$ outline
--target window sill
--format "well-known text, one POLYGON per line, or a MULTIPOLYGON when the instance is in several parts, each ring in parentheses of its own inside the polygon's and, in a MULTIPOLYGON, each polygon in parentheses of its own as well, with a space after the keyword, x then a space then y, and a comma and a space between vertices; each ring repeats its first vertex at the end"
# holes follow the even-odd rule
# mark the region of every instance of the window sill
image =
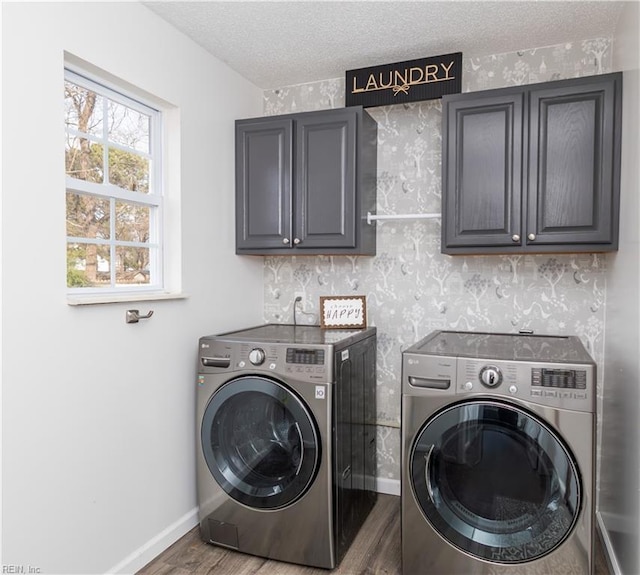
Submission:
POLYGON ((115 294, 111 294, 71 295, 67 296, 67 304, 71 306, 78 306, 104 304, 117 303, 142 302, 151 301, 168 300, 187 299, 190 295, 183 293, 165 293, 115 294))

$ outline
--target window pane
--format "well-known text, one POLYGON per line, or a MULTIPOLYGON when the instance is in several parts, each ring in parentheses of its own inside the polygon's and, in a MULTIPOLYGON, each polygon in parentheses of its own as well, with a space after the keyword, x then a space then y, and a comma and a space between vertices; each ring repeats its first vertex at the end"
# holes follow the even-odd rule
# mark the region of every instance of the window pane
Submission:
POLYGON ((108 127, 109 141, 115 142, 124 146, 143 152, 149 153, 149 134, 150 120, 149 116, 115 102, 109 100, 108 107, 108 127))
POLYGON ((70 82, 65 82, 65 120, 67 128, 71 128, 88 134, 97 135, 101 135, 103 130, 102 117, 102 111, 103 101, 102 97, 91 91, 70 82))
POLYGON ((92 244, 80 244, 71 242, 67 244, 67 287, 110 287, 110 258, 108 246, 92 244))
POLYGON ((66 192, 67 283, 70 288, 105 288, 120 291, 134 291, 135 286, 161 286, 162 255, 160 229, 155 223, 160 217, 160 199, 161 189, 156 180, 160 175, 152 172, 160 167, 160 151, 151 142, 152 131, 158 129, 160 112, 113 89, 76 75, 73 71, 65 71, 64 108, 66 130, 65 169, 70 184, 66 192), (149 200, 150 204, 142 204, 134 199, 149 200))
POLYGON ((116 271, 116 283, 119 285, 141 285, 150 283, 149 264, 150 252, 149 248, 140 248, 117 246, 116 251, 117 268, 116 271))
POLYGON ((149 225, 150 207, 126 202, 116 201, 116 227, 115 232, 117 240, 135 242, 149 242, 149 225))
POLYGON ((70 192, 66 193, 66 205, 67 215, 66 220, 67 236, 81 238, 92 238, 109 239, 110 235, 110 221, 109 200, 70 192))
POLYGON ((109 182, 124 189, 136 192, 145 193, 149 193, 149 161, 145 158, 137 154, 120 150, 119 149, 109 148, 109 182))
POLYGON ((92 142, 85 138, 72 136, 68 134, 67 139, 65 153, 65 162, 66 174, 71 177, 78 179, 96 183, 102 183, 104 174, 103 163, 103 149, 102 145, 92 142))

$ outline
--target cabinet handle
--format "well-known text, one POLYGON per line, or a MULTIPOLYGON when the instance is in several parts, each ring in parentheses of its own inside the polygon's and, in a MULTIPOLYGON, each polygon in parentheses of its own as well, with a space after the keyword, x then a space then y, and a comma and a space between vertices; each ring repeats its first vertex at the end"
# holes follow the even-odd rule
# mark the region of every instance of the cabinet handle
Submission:
POLYGON ((290 240, 287 238, 283 238, 282 243, 286 245, 288 245, 290 240))
POLYGON ((301 243, 301 240, 298 238, 294 238, 293 242, 295 246, 296 245, 297 245, 301 243))
POLYGON ((533 233, 529 233, 527 237, 529 239, 527 240, 534 241, 536 239, 536 235, 533 233))
POLYGON ((511 239, 512 239, 513 242, 519 242, 520 240, 520 236, 516 234, 514 234, 511 239))

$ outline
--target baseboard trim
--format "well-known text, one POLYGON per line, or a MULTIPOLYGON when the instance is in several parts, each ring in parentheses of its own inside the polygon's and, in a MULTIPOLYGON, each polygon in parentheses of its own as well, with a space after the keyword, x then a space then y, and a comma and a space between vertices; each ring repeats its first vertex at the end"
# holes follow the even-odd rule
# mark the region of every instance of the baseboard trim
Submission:
MULTIPOLYGON (((116 565, 107 571, 107 575, 124 575, 137 572, 141 569, 198 524, 198 507, 191 510, 133 552, 116 565)), ((377 493, 400 496, 401 490, 401 480, 376 477, 376 489, 377 493)))
POLYGON ((109 575, 115 574, 122 575, 135 573, 141 569, 189 531, 198 524, 198 508, 195 507, 137 549, 119 563, 106 572, 109 575))
POLYGON ((399 479, 395 479, 376 477, 376 491, 379 493, 400 496, 401 492, 401 483, 399 479))
POLYGON ((623 575, 614 550, 612 543, 601 512, 597 510, 596 515, 596 525, 598 534, 602 543, 605 554, 605 558, 610 570, 613 575, 623 575))

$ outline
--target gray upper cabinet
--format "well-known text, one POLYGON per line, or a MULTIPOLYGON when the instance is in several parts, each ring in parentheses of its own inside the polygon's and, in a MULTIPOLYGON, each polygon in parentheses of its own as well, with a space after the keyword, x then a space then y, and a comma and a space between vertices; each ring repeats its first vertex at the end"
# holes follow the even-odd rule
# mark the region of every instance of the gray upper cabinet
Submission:
POLYGON ((443 177, 446 184, 443 196, 443 235, 443 248, 476 248, 488 246, 512 246, 514 236, 520 237, 522 185, 522 142, 524 97, 522 93, 499 94, 492 91, 474 95, 473 101, 463 98, 450 102, 445 109, 450 120, 447 135, 443 142, 443 177))
POLYGON ((569 250, 573 244, 581 244, 595 251, 617 249, 618 237, 622 74, 586 78, 568 82, 563 86, 548 84, 531 90, 529 98, 530 121, 527 232, 526 240, 530 246, 566 245, 569 250))
POLYGON ((442 252, 452 254, 530 253, 611 251, 617 249, 618 236, 622 73, 617 73, 443 97, 443 205, 442 252))
POLYGON ((269 255, 316 254, 375 254, 375 227, 366 223, 368 211, 375 212, 376 185, 377 124, 362 107, 355 107, 236 121, 236 253, 269 255))
POLYGON ((292 164, 293 120, 289 119, 272 119, 268 122, 261 119, 236 122, 236 227, 237 249, 267 249, 282 248, 284 238, 291 238, 291 192, 293 188, 292 175, 292 164))

